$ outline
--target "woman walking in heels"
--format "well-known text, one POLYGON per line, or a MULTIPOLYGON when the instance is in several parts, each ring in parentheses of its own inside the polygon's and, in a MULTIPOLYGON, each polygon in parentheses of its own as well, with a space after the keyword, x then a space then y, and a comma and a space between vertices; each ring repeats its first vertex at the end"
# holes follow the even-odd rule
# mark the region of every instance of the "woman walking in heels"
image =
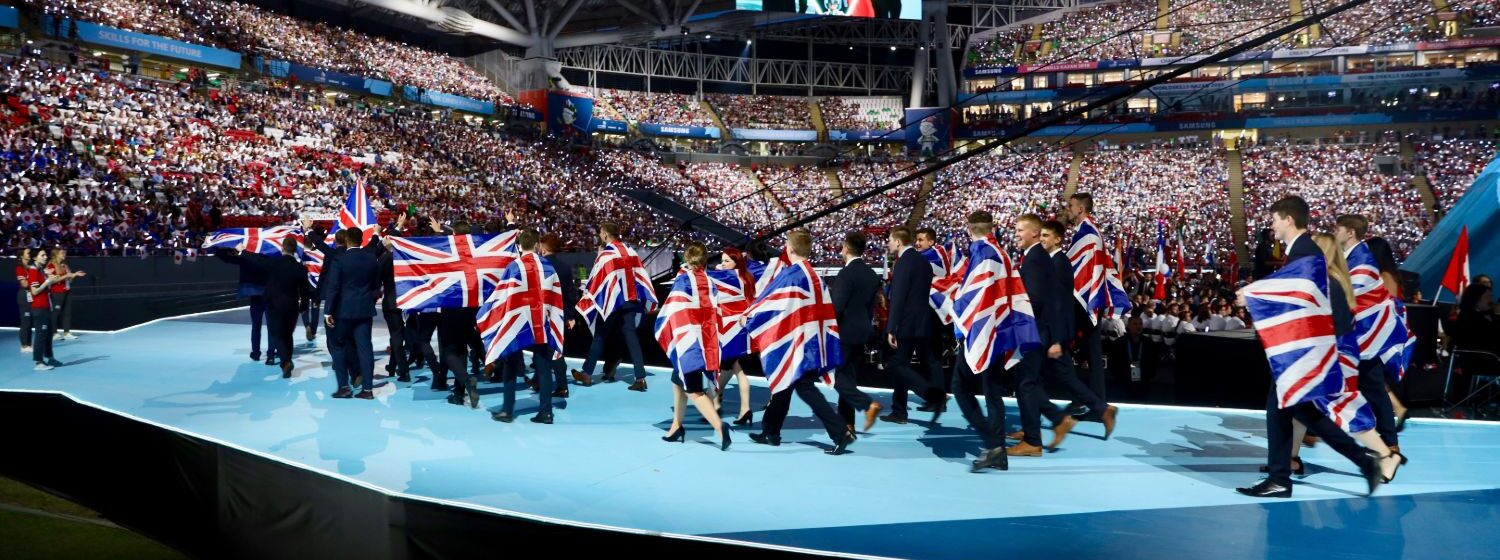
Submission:
POLYGON ((727 450, 731 442, 729 427, 720 418, 711 399, 704 393, 705 379, 713 384, 714 374, 720 367, 720 347, 719 343, 720 317, 715 304, 715 289, 705 270, 706 250, 701 243, 690 243, 683 255, 684 265, 659 313, 655 326, 655 335, 673 366, 673 389, 674 401, 672 426, 664 441, 685 441, 686 435, 683 423, 687 401, 690 397, 697 410, 721 436, 721 449, 727 450))
MULTIPOLYGON (((755 287, 756 279, 749 269, 747 256, 739 249, 729 248, 724 251, 717 269, 709 272, 709 277, 716 282, 715 300, 721 317, 721 363, 726 373, 732 367, 739 392, 739 413, 733 425, 746 427, 754 422, 751 407, 751 388, 747 381, 747 373, 764 377, 758 354, 753 351, 748 331, 745 327, 745 312, 756 296, 755 287)), ((723 395, 731 376, 722 374, 718 376, 715 409, 722 409, 723 395)))

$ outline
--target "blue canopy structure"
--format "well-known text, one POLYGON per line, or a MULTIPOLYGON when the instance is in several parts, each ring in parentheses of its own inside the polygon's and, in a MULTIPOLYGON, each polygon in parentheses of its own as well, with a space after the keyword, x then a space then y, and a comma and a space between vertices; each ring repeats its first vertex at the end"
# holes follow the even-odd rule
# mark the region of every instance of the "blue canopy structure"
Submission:
MULTIPOLYGON (((1500 273, 1500 156, 1490 162, 1478 176, 1467 192, 1409 256, 1400 269, 1420 274, 1420 291, 1424 299, 1431 300, 1438 289, 1462 228, 1467 226, 1469 239, 1469 257, 1471 277, 1487 274, 1493 277, 1500 273)), ((1454 302, 1457 296, 1444 289, 1440 301, 1454 302)))

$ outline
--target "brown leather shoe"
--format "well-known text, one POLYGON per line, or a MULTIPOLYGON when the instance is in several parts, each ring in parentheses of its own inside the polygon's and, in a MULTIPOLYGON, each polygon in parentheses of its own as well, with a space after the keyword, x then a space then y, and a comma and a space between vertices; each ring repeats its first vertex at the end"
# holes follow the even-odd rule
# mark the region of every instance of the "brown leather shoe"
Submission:
POLYGON ((1055 451, 1066 437, 1077 424, 1077 420, 1070 416, 1064 416, 1063 420, 1052 428, 1054 435, 1052 442, 1047 448, 1048 450, 1055 451))
POLYGON ((643 392, 647 392, 647 385, 645 379, 638 379, 627 388, 631 391, 643 392))
POLYGON ((1006 435, 1007 439, 1015 440, 1019 441, 1024 439, 1024 431, 1015 431, 1017 432, 1012 432, 1006 435))
POLYGON ((872 402, 865 412, 865 417, 862 432, 869 432, 875 423, 883 407, 877 402, 872 402))
POLYGON ((1119 409, 1115 406, 1109 404, 1102 415, 1101 421, 1105 427, 1104 437, 1105 441, 1109 439, 1116 426, 1116 420, 1119 409))
POLYGON ((592 385, 593 381, 592 377, 578 370, 572 370, 571 374, 574 380, 584 387, 588 387, 592 385))
POLYGON ((1023 442, 1006 448, 1006 455, 1014 457, 1024 456, 1029 457, 1041 457, 1043 453, 1042 448, 1023 442))

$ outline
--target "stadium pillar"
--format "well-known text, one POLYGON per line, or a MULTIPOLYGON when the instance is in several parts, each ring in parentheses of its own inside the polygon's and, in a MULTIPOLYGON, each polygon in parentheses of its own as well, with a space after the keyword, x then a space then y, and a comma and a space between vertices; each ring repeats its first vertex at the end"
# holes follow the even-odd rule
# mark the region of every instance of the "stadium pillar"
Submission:
MULTIPOLYGON (((956 100, 956 91, 957 83, 950 41, 946 2, 938 2, 936 9, 931 10, 933 17, 933 23, 928 34, 932 41, 928 42, 928 47, 936 43, 937 63, 937 90, 938 95, 937 106, 951 106, 956 100)), ((935 3, 926 3, 925 8, 935 3)), ((923 50, 919 45, 919 51, 923 50)))

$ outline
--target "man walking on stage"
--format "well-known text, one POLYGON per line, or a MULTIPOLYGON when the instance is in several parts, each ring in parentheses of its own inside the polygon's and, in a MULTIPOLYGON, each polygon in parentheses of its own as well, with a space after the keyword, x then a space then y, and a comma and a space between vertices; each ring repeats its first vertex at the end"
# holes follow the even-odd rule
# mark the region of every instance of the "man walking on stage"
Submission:
MULTIPOLYGON (((649 277, 637 253, 620 240, 618 225, 604 222, 600 227, 599 236, 602 246, 588 278, 588 287, 579 302, 579 310, 588 326, 593 330, 593 339, 582 370, 574 370, 571 376, 583 386, 590 386, 595 365, 604 349, 604 341, 615 332, 622 334, 635 369, 635 380, 627 389, 644 393, 647 389, 644 366, 637 330, 641 316, 653 310, 657 302, 649 277)), ((605 381, 613 381, 612 376, 606 375, 605 381)))
MULTIPOLYGON (((535 376, 539 384, 539 409, 531 422, 551 425, 553 419, 552 405, 552 363, 555 354, 561 354, 563 341, 563 295, 555 269, 551 262, 536 253, 538 233, 528 228, 516 237, 521 254, 502 271, 498 284, 479 312, 476 322, 486 345, 485 363, 494 363, 525 350, 531 352, 537 367, 535 376)), ((509 423, 514 420, 515 396, 519 368, 506 368, 502 373, 504 380, 504 397, 501 409, 492 415, 493 420, 509 423)))
MULTIPOLYGON (((1065 227, 1055 219, 1043 223, 1042 238, 1043 247, 1049 252, 1057 285, 1053 303, 1056 307, 1053 317, 1060 323, 1062 356, 1046 361, 1044 372, 1063 386, 1073 395, 1073 399, 1080 402, 1099 415, 1105 429, 1104 438, 1108 440, 1114 429, 1118 409, 1108 404, 1078 379, 1070 350, 1076 328, 1074 320, 1076 300, 1073 296, 1074 282, 1071 262, 1062 248, 1065 227)), ((1053 404, 1049 398, 1040 401, 1043 413, 1053 422, 1055 438, 1051 446, 1054 450, 1077 423, 1073 416, 1064 413, 1053 404)))
MULTIPOLYGON (((1100 259, 1107 257, 1102 231, 1098 229, 1093 216, 1094 201, 1091 193, 1076 193, 1069 198, 1067 212, 1071 225, 1078 230, 1066 253, 1072 263, 1074 283, 1072 288, 1076 305, 1072 306, 1076 328, 1079 332, 1082 346, 1088 366, 1087 384, 1095 395, 1106 399, 1106 375, 1101 332, 1098 323, 1099 308, 1094 308, 1090 299, 1095 291, 1112 289, 1105 276, 1112 273, 1108 264, 1100 259)), ((1066 409, 1069 415, 1098 417, 1102 411, 1089 411, 1076 396, 1066 409)), ((1111 301, 1110 306, 1114 308, 1129 307, 1123 303, 1111 301)))
POLYGON ((836 370, 835 387, 839 395, 838 412, 852 429, 856 409, 865 409, 862 431, 868 432, 872 427, 882 407, 857 387, 858 373, 865 346, 874 335, 873 310, 876 296, 880 288, 880 279, 862 258, 868 242, 862 233, 852 232, 845 236, 841 253, 846 263, 832 282, 831 295, 839 329, 843 360, 836 370))
POLYGON ((942 378, 941 365, 928 341, 938 327, 930 302, 932 271, 929 261, 912 246, 914 232, 906 226, 899 226, 892 229, 888 237, 888 249, 896 260, 891 277, 890 296, 890 309, 886 332, 886 342, 892 350, 885 367, 892 374, 894 387, 892 412, 881 420, 904 424, 907 420, 905 397, 906 388, 916 391, 929 403, 936 403, 933 409, 933 422, 937 420, 945 409, 946 391, 930 381, 942 378), (930 375, 924 377, 913 369, 909 363, 914 355, 919 355, 930 375))
POLYGON ((297 256, 297 242, 292 236, 282 239, 279 256, 271 257, 251 252, 235 254, 231 249, 222 255, 225 260, 258 269, 261 276, 265 278, 264 290, 270 355, 278 357, 283 378, 290 378, 293 367, 292 341, 300 311, 313 296, 306 269, 297 256))

